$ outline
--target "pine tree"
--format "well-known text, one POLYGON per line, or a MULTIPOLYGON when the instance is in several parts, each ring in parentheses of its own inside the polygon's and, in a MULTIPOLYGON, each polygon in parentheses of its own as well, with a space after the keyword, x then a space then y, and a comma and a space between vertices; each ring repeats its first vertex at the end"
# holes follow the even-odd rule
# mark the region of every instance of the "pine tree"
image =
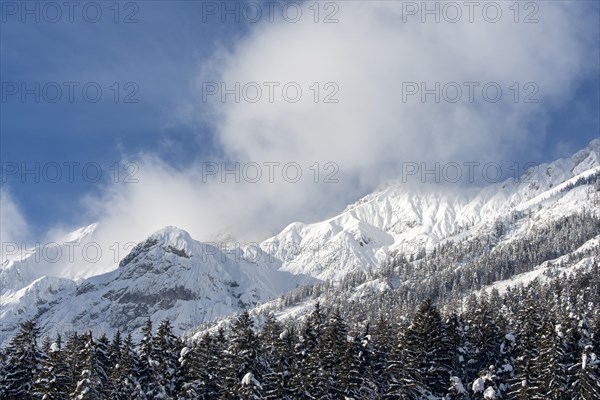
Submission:
POLYGON ((473 382, 472 387, 473 394, 472 399, 480 400, 489 400, 494 399, 501 398, 498 386, 498 378, 494 370, 494 366, 490 364, 490 367, 486 370, 481 371, 478 378, 473 382))
POLYGON ((540 392, 545 399, 554 400, 558 400, 562 399, 567 388, 567 369, 565 353, 565 347, 563 343, 564 334, 560 325, 555 325, 550 321, 546 321, 544 325, 540 346, 539 359, 539 364, 542 368, 541 375, 541 388, 540 392))
POLYGON ((362 334, 348 341, 344 361, 342 385, 345 389, 344 396, 348 398, 372 398, 376 397, 378 392, 372 367, 373 359, 373 352, 372 339, 370 333, 370 325, 367 323, 362 334))
POLYGON ((451 376, 449 384, 448 392, 445 397, 446 400, 465 400, 469 399, 468 391, 464 386, 462 380, 457 376, 451 376))
POLYGON ((34 378, 38 375, 41 368, 41 363, 43 358, 43 354, 37 344, 40 330, 34 321, 27 321, 21 323, 19 332, 12 339, 7 349, 8 358, 4 381, 4 391, 7 400, 27 399, 33 396, 32 390, 34 382, 34 378))
POLYGON ((7 386, 5 382, 5 377, 7 370, 7 358, 2 348, 0 348, 0 398, 5 398, 9 397, 6 391, 7 386))
POLYGON ((111 342, 109 349, 109 358, 111 365, 116 366, 120 362, 121 358, 121 353, 123 342, 122 344, 122 339, 120 330, 117 330, 111 342))
POLYGON ((571 385, 570 393, 572 400, 588 400, 600 398, 600 361, 597 355, 593 352, 592 335, 589 330, 586 315, 584 314, 579 325, 579 353, 581 357, 578 362, 570 366, 569 371, 573 376, 574 380, 571 385))
POLYGON ((487 371, 491 365, 496 367, 496 362, 501 358, 499 353, 503 336, 503 332, 496 322, 497 316, 497 312, 490 303, 485 293, 479 300, 471 299, 468 306, 467 317, 467 327, 468 327, 464 349, 468 357, 466 365, 466 371, 465 382, 473 382, 473 380, 479 378, 481 371, 487 371))
POLYGON ((62 400, 67 398, 69 387, 69 370, 67 364, 66 366, 64 351, 62 351, 62 338, 58 334, 53 343, 48 336, 45 337, 42 347, 44 355, 41 365, 41 369, 38 377, 34 385, 35 397, 44 400, 62 400))
POLYGON ((580 334, 578 324, 575 318, 575 314, 570 303, 569 294, 565 293, 561 301, 562 302, 559 317, 560 327, 561 325, 562 340, 564 351, 564 364, 567 369, 565 380, 566 380, 567 392, 568 395, 576 378, 571 367, 575 365, 581 361, 580 354, 580 334))
MULTIPOLYGON (((504 339, 500 346, 500 352, 496 363, 497 367, 496 369, 495 392, 498 398, 504 398, 510 389, 510 382, 514 379, 516 346, 516 340, 515 335, 512 331, 508 331, 504 336, 504 339)), ((505 327, 505 331, 509 328, 505 327)))
POLYGON ((34 382, 31 393, 32 393, 31 397, 35 399, 40 399, 46 395, 51 395, 49 388, 49 383, 52 379, 52 371, 47 368, 49 356, 51 345, 51 341, 49 336, 45 336, 42 342, 41 351, 42 356, 41 360, 41 364, 39 372, 34 378, 34 382))
POLYGON ((165 389, 160 380, 158 371, 159 367, 159 361, 152 359, 156 353, 154 347, 154 343, 152 332, 152 323, 149 318, 142 329, 142 338, 138 350, 138 355, 136 376, 138 377, 138 381, 143 392, 148 399, 161 398, 165 398, 166 394, 165 389))
POLYGON ((80 336, 76 332, 72 332, 68 337, 64 347, 64 352, 63 357, 65 360, 67 371, 66 378, 68 382, 66 389, 67 393, 72 393, 75 389, 80 376, 80 374, 84 367, 84 359, 82 359, 81 354, 86 344, 84 336, 80 336))
POLYGON ((226 376, 225 397, 238 396, 243 399, 247 399, 262 398, 262 387, 260 383, 264 371, 263 364, 258 351, 258 339, 253 329, 254 324, 247 311, 243 311, 237 318, 232 327, 227 351, 228 361, 230 365, 226 367, 226 376))
POLYGON ((542 324, 540 312, 541 306, 530 291, 528 295, 522 303, 518 317, 520 325, 518 328, 516 346, 517 356, 515 360, 515 373, 514 377, 511 381, 511 387, 509 393, 509 398, 513 399, 526 400, 540 396, 542 383, 540 375, 539 352, 540 333, 542 330, 542 324))
POLYGON ((222 359, 222 355, 225 347, 225 338, 223 329, 219 329, 215 338, 206 333, 196 347, 198 359, 202 368, 200 370, 200 381, 201 385, 200 398, 208 400, 217 397, 220 389, 221 379, 218 375, 219 365, 222 359))
POLYGON ((592 347, 588 345, 583 350, 581 357, 581 363, 571 366, 571 371, 574 371, 575 379, 570 392, 573 400, 590 400, 600 398, 600 361, 595 353, 592 352, 592 347))
POLYGON ((115 389, 110 372, 113 368, 115 364, 111 359, 111 351, 110 349, 111 345, 109 340, 104 333, 97 339, 95 348, 98 367, 98 372, 101 382, 101 395, 105 398, 115 398, 115 389))
POLYGON ((180 365, 180 372, 181 376, 185 382, 181 387, 178 399, 188 399, 192 400, 199 399, 207 400, 217 398, 219 392, 219 388, 216 374, 218 369, 218 359, 217 348, 214 340, 209 333, 205 333, 201 339, 196 343, 190 343, 181 350, 179 361, 180 365))
POLYGON ((80 356, 83 361, 83 368, 79 376, 79 380, 74 391, 71 393, 70 398, 74 400, 99 400, 105 398, 102 394, 102 385, 101 376, 105 374, 99 363, 96 348, 96 344, 90 331, 86 336, 86 344, 80 356))
POLYGON ((145 400, 146 396, 139 383, 137 375, 139 371, 138 364, 139 362, 137 358, 131 334, 128 334, 120 347, 118 362, 115 365, 112 377, 116 391, 115 392, 115 398, 119 400, 145 400))
POLYGON ((168 320, 163 320, 159 325, 155 336, 153 342, 151 357, 153 361, 158 362, 157 369, 160 384, 165 390, 166 396, 170 398, 174 397, 178 392, 180 387, 180 383, 178 375, 179 363, 178 359, 182 348, 179 341, 172 331, 172 326, 168 320))
POLYGON ((445 344, 445 348, 449 351, 448 356, 454 377, 458 378, 459 380, 452 379, 450 383, 450 387, 454 387, 460 381, 460 383, 467 382, 467 367, 466 360, 468 356, 467 352, 465 327, 462 319, 457 315, 453 313, 447 319, 444 324, 446 333, 444 336, 445 344))
POLYGON ((406 324, 399 324, 396 328, 397 333, 391 344, 391 349, 386 368, 387 384, 383 386, 383 399, 416 399, 423 394, 418 385, 420 384, 414 378, 415 371, 411 370, 406 362, 407 342, 407 336, 408 330, 406 324))
POLYGON ((226 373, 221 373, 227 369, 222 365, 229 360, 229 355, 228 351, 229 343, 223 327, 219 327, 216 334, 210 342, 201 342, 201 351, 207 354, 214 354, 214 357, 208 357, 205 359, 210 360, 210 364, 207 364, 207 373, 210 377, 206 384, 213 385, 218 388, 219 393, 223 392, 227 382, 227 378, 226 373))
POLYGON ((289 399, 293 398, 289 382, 291 375, 291 367, 294 344, 294 332, 289 329, 283 330, 282 326, 275 318, 273 314, 269 314, 259 336, 261 349, 261 353, 264 359, 266 372, 263 378, 263 388, 265 399, 271 400, 280 399, 289 399))
POLYGON ((199 392, 200 388, 201 371, 202 367, 196 349, 196 345, 192 343, 188 343, 188 345, 183 347, 180 353, 179 364, 180 377, 183 383, 178 394, 178 399, 183 400, 190 400, 200 398, 199 392))
POLYGON ((335 309, 332 313, 325 327, 323 338, 320 342, 320 347, 319 351, 321 368, 324 374, 324 380, 323 395, 333 398, 338 398, 343 397, 344 387, 348 382, 342 376, 347 374, 349 367, 348 362, 344 363, 344 356, 347 352, 347 328, 340 314, 339 309, 335 309))
POLYGON ((409 378, 421 386, 418 390, 432 393, 437 396, 441 396, 445 393, 451 374, 451 363, 449 357, 449 350, 446 346, 445 329, 439 313, 434 306, 431 300, 427 299, 418 307, 411 324, 408 328, 404 340, 404 346, 403 357, 406 369, 410 371, 409 378))
MULTIPOLYGON (((600 307, 598 307, 590 325, 591 325, 591 336, 592 352, 598 356, 600 356, 600 307)), ((597 181, 600 183, 600 180, 597 181)))
POLYGON ((322 338, 323 324, 324 318, 321 312, 320 304, 316 303, 312 312, 308 315, 303 324, 299 333, 299 339, 294 352, 294 362, 291 369, 292 373, 292 377, 290 381, 290 389, 293 394, 294 398, 317 398, 324 395, 324 381, 323 374, 320 368, 320 358, 319 349, 322 338))
POLYGON ((371 371, 370 375, 373 376, 374 382, 378 390, 378 396, 383 396, 385 389, 389 386, 390 380, 390 375, 388 369, 389 359, 392 347, 392 339, 391 330, 387 318, 382 314, 380 314, 373 332, 373 357, 371 365, 371 371))

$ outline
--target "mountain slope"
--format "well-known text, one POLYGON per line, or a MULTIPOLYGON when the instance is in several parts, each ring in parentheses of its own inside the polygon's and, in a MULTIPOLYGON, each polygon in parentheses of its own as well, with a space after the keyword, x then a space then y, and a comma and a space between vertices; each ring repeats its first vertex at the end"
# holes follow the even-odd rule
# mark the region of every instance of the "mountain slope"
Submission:
POLYGON ((164 318, 170 318, 176 330, 180 332, 217 317, 238 312, 294 288, 298 278, 288 273, 268 270, 222 252, 214 246, 194 241, 188 233, 174 227, 167 227, 155 233, 134 248, 121 262, 118 269, 108 273, 77 281, 47 276, 39 278, 25 288, 3 295, 0 311, 0 320, 4 322, 5 335, 12 332, 20 320, 36 318, 46 332, 65 331, 73 328, 98 330, 113 333, 117 330, 136 331, 149 318, 157 323, 164 318))
MULTIPOLYGON (((548 221, 578 210, 585 206, 592 207, 588 199, 579 199, 580 193, 562 200, 569 194, 560 190, 580 179, 600 173, 600 140, 596 139, 585 148, 570 157, 532 168, 518 180, 512 179, 480 188, 463 188, 426 184, 416 187, 410 187, 397 183, 367 196, 350 206, 341 214, 325 221, 309 225, 298 223, 291 224, 279 234, 263 242, 263 249, 282 262, 276 268, 296 274, 303 274, 324 280, 329 279, 338 280, 349 272, 359 268, 375 267, 392 252, 397 251, 415 255, 423 246, 430 248, 444 240, 464 238, 489 231, 497 220, 506 222, 516 214, 534 213, 536 208, 543 207, 548 221)), ((545 221, 533 221, 536 225, 545 221)))
MULTIPOLYGON (((421 281, 441 279, 427 273, 433 267, 424 261, 435 250, 447 245, 446 254, 462 253, 471 264, 461 259, 443 259, 444 265, 473 269, 473 273, 489 275, 476 260, 489 260, 494 250, 541 241, 535 234, 586 209, 597 217, 600 203, 600 140, 596 140, 573 156, 531 169, 518 180, 513 179, 479 188, 466 188, 427 184, 414 187, 396 183, 363 198, 333 218, 314 224, 293 223, 277 235, 256 246, 228 250, 194 240, 184 231, 170 226, 160 230, 135 246, 114 271, 98 275, 90 265, 82 265, 80 271, 53 265, 36 264, 32 255, 23 261, 14 260, 2 266, 0 277, 2 283, 0 303, 1 342, 12 335, 20 321, 35 317, 47 333, 75 328, 80 331, 93 328, 110 334, 117 329, 137 332, 147 317, 156 322, 166 317, 171 320, 177 333, 264 302, 291 291, 301 284, 322 288, 336 287, 350 291, 345 298, 353 299, 355 285, 347 283, 356 277, 364 280, 365 290, 372 291, 385 287, 385 282, 363 277, 384 272, 391 260, 406 272, 395 275, 395 286, 422 285, 421 281)), ((92 241, 94 227, 73 234, 71 239, 85 243, 92 241)), ((521 271, 499 270, 487 278, 493 281, 507 279, 521 271)), ((444 273, 445 279, 460 279, 444 273)), ((565 250, 558 256, 567 255, 573 250, 565 250)))
POLYGON ((24 288, 36 280, 44 276, 49 276, 73 279, 89 277, 103 272, 107 268, 104 262, 90 262, 90 257, 95 258, 93 246, 95 246, 94 233, 97 228, 97 224, 92 224, 67 234, 51 242, 39 243, 30 248, 21 243, 3 243, 10 256, 0 265, 0 295, 5 296, 24 288))

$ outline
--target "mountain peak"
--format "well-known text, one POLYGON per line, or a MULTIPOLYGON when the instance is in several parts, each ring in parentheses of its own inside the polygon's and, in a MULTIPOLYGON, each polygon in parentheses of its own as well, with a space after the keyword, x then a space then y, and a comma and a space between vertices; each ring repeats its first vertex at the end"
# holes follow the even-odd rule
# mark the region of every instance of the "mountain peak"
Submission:
POLYGON ((67 242, 77 242, 81 241, 84 237, 90 236, 96 231, 98 227, 98 223, 93 223, 89 225, 82 227, 67 234, 64 241, 67 242))
POLYGON ((119 267, 123 267, 129 264, 139 256, 153 249, 160 248, 167 252, 181 257, 190 258, 196 243, 187 231, 174 226, 167 226, 155 232, 143 241, 137 244, 126 257, 123 258, 119 264, 119 267))
POLYGON ((574 172, 579 173, 583 172, 584 170, 592 168, 600 165, 600 138, 596 138, 589 143, 585 148, 576 152, 571 158, 573 162, 574 166, 574 172))
POLYGON ((194 240, 188 232, 182 229, 175 226, 166 226, 150 235, 148 239, 152 239, 157 241, 161 245, 172 245, 180 249, 184 249, 182 246, 188 247, 195 242, 194 240))

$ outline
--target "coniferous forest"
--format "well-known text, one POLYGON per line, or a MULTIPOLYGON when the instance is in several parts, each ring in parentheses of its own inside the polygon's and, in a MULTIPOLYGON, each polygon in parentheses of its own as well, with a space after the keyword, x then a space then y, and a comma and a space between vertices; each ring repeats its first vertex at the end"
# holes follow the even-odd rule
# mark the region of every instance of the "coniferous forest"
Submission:
POLYGON ((95 0, 0 0, 0 400, 600 400, 600 0, 95 0))
POLYGON ((600 399, 600 280, 597 264, 589 268, 508 289, 502 293, 492 289, 466 298, 459 310, 440 311, 430 299, 423 300, 412 315, 398 315, 395 309, 376 315, 354 316, 350 325, 340 311, 345 306, 323 307, 318 303, 298 322, 280 322, 270 315, 258 330, 247 311, 238 316, 228 328, 204 333, 193 339, 174 336, 170 322, 164 319, 156 328, 148 321, 140 341, 135 343, 130 335, 94 336, 88 332, 72 333, 65 337, 45 337, 33 321, 23 323, 19 332, 1 353, 0 398, 7 399, 580 399, 600 399))

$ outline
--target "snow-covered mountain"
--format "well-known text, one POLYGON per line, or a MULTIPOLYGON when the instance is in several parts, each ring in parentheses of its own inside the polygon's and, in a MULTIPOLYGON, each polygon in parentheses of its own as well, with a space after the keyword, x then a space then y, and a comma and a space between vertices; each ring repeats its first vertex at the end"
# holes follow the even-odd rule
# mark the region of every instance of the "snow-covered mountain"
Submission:
MULTIPOLYGON (((40 262, 35 252, 23 259, 12 259, 0 267, 0 343, 13 335, 20 321, 35 318, 45 332, 92 329, 110 334, 118 329, 137 332, 148 317, 156 323, 165 318, 172 320, 176 334, 223 316, 235 313, 292 290, 300 284, 322 281, 338 282, 351 271, 377 269, 391 254, 404 253, 409 257, 446 241, 468 240, 494 231, 500 225, 506 233, 502 240, 508 242, 524 236, 533 229, 585 209, 598 213, 599 197, 598 184, 580 184, 584 179, 600 175, 600 140, 594 140, 586 148, 567 158, 533 168, 517 180, 512 179, 480 188, 427 184, 416 186, 394 183, 361 199, 333 218, 313 224, 293 223, 258 246, 228 249, 195 241, 184 231, 174 227, 166 227, 139 243, 115 266, 89 265, 79 260, 68 265, 40 262)), ((92 225, 70 234, 68 242, 91 243, 96 226, 92 225)))
POLYGON ((86 279, 74 280, 62 277, 44 276, 36 279, 29 285, 17 291, 6 291, 2 296, 0 315, 5 331, 11 332, 14 327, 12 322, 35 317, 41 325, 50 330, 90 329, 113 333, 118 329, 131 332, 138 328, 150 317, 156 323, 168 317, 180 332, 206 321, 250 307, 293 288, 300 277, 285 272, 273 271, 223 252, 214 246, 194 241, 186 231, 173 227, 167 227, 155 233, 139 244, 122 260, 116 270, 86 279))
POLYGON ((393 184, 384 189, 368 195, 346 209, 343 213, 325 221, 312 224, 293 223, 277 235, 263 243, 264 250, 273 253, 276 260, 282 260, 278 269, 296 274, 303 274, 322 279, 341 279, 347 272, 360 268, 376 267, 392 250, 414 255, 423 246, 429 248, 448 239, 454 240, 480 234, 491 229, 497 220, 508 223, 514 214, 532 212, 543 207, 544 212, 540 219, 533 219, 518 228, 525 233, 531 226, 544 223, 592 205, 583 191, 565 192, 560 190, 577 180, 600 172, 600 140, 596 139, 585 148, 571 157, 540 165, 530 170, 517 180, 512 179, 480 188, 461 188, 426 184, 414 187, 399 183, 393 184))
POLYGON ((55 240, 44 243, 38 243, 30 247, 16 243, 4 244, 5 248, 9 250, 7 259, 0 266, 0 295, 7 295, 27 286, 37 279, 46 276, 51 276, 75 279, 93 276, 103 272, 106 267, 106 263, 98 262, 91 262, 87 255, 87 249, 96 244, 93 238, 98 224, 91 224, 60 237, 55 240), (80 250, 86 248, 86 253, 80 250))

